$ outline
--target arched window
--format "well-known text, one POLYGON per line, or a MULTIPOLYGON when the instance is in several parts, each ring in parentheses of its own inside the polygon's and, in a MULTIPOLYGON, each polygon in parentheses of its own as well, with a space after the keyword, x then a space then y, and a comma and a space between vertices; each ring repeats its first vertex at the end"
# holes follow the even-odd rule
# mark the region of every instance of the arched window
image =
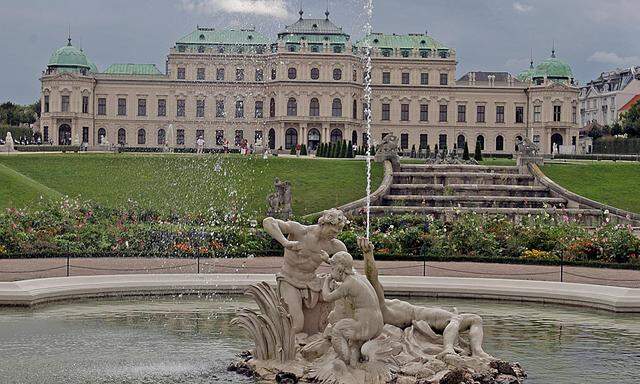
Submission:
POLYGON ((313 128, 309 130, 308 137, 308 141, 307 145, 310 150, 316 150, 320 142, 321 137, 320 133, 317 129, 313 128))
POLYGON ((276 113, 276 106, 275 99, 273 98, 271 98, 270 103, 270 117, 275 117, 276 113))
POLYGON ((516 135, 515 142, 515 151, 518 151, 518 144, 523 141, 523 140, 522 136, 518 135, 517 137, 516 135))
POLYGON ((162 128, 158 130, 157 137, 157 144, 160 145, 165 145, 166 143, 166 131, 162 128))
POLYGON ((503 151, 504 149, 504 140, 503 136, 499 135, 496 138, 496 151, 503 151))
POLYGON ((456 144, 458 149, 464 149, 464 144, 465 146, 466 139, 464 135, 460 134, 457 138, 456 144))
POLYGON ((285 149, 290 149, 295 147, 298 143, 298 133, 296 129, 294 128, 290 128, 286 130, 285 137, 285 149))
POLYGON ((289 98, 288 102, 287 103, 287 116, 297 116, 297 102, 295 98, 289 98))
POLYGON ((100 128, 98 131, 98 144, 104 144, 106 140, 106 131, 104 128, 100 128))
POLYGON ((358 135, 357 131, 354 130, 352 133, 352 145, 357 145, 358 141, 358 135))
POLYGON ((139 129, 137 133, 137 144, 142 145, 146 144, 146 131, 143 129, 139 129))
POLYGON ((297 69, 292 67, 288 69, 288 78, 292 80, 297 78, 297 69))
POLYGON ((58 135, 59 141, 59 145, 70 145, 72 144, 71 135, 71 128, 70 126, 66 124, 62 124, 59 128, 58 135))
POLYGON ((118 138, 117 140, 118 144, 123 145, 127 144, 126 143, 126 131, 124 128, 120 128, 118 131, 118 138))
POLYGON ((274 129, 270 129, 268 133, 268 144, 270 149, 274 150, 275 148, 275 131, 274 129))
POLYGON ((358 114, 357 107, 357 100, 354 99, 353 101, 352 114, 352 119, 357 119, 358 114))
POLYGON ((311 71, 310 76, 312 80, 318 80, 319 78, 320 73, 318 68, 312 68, 311 71))
POLYGON ((479 150, 484 150, 485 148, 485 143, 484 136, 482 135, 478 135, 476 142, 476 145, 481 149, 479 150))
POLYGON ((342 141, 343 137, 342 132, 342 130, 338 129, 333 129, 331 132, 330 136, 330 140, 332 143, 336 143, 337 142, 342 141))
POLYGON ((342 103, 340 99, 339 98, 335 98, 332 103, 332 116, 335 117, 342 117, 342 103))
POLYGON ((337 81, 342 79, 342 70, 338 68, 335 68, 333 71, 333 79, 337 81))
POLYGON ((312 98, 310 102, 310 104, 309 111, 310 109, 309 115, 312 116, 320 116, 320 107, 319 102, 317 98, 312 98))

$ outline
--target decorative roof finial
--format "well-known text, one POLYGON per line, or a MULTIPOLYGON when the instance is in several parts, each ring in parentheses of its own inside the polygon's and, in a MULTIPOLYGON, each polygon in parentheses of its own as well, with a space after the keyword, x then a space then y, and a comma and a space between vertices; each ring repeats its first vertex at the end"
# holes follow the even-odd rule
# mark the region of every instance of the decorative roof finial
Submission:
POLYGON ((534 69, 534 63, 533 54, 533 50, 531 47, 530 54, 530 69, 534 69))
POLYGON ((327 0, 327 5, 325 15, 326 16, 326 20, 329 20, 330 11, 329 10, 329 0, 327 0))
POLYGON ((300 11, 299 9, 300 20, 304 19, 303 18, 304 11, 303 10, 302 0, 300 0, 300 11))
POLYGON ((551 57, 553 58, 557 58, 556 57, 555 51, 556 53, 555 46, 555 38, 553 41, 552 53, 551 57))
POLYGON ((66 45, 70 46, 72 45, 71 42, 72 38, 71 40, 71 28, 69 23, 68 28, 68 44, 66 45))

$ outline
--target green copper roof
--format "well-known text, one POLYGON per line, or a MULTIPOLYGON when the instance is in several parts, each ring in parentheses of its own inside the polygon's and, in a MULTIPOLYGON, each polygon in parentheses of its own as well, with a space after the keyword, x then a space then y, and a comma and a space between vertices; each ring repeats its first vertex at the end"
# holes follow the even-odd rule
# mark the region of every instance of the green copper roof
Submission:
POLYGON ((574 77, 571 68, 568 64, 563 61, 556 58, 554 50, 551 57, 545 60, 536 67, 532 75, 533 78, 541 78, 546 76, 548 78, 562 78, 571 79, 574 77))
POLYGON ((79 68, 91 69, 86 55, 79 49, 71 45, 71 40, 70 38, 67 45, 56 50, 52 55, 48 63, 48 67, 63 67, 81 69, 79 68))
POLYGON ((526 70, 522 72, 518 75, 516 77, 519 81, 523 82, 527 82, 531 80, 535 71, 533 59, 532 59, 530 63, 530 67, 526 70))
POLYGON ((391 34, 373 33, 358 42, 359 45, 363 45, 368 41, 372 47, 395 49, 415 49, 448 50, 448 48, 426 34, 415 34, 401 35, 391 34))
POLYGON ((113 64, 104 71, 105 74, 124 75, 163 75, 157 68, 154 64, 113 64))
POLYGON ((303 19, 301 13, 300 19, 293 24, 285 27, 285 30, 278 35, 295 34, 324 34, 345 35, 341 27, 336 26, 333 22, 329 20, 328 15, 326 19, 303 19))
POLYGON ((96 65, 96 64, 91 61, 88 61, 91 73, 99 73, 99 71, 96 65))
POLYGON ((212 28, 208 28, 198 27, 196 30, 178 40, 176 44, 217 45, 264 45, 269 44, 269 40, 264 36, 252 29, 243 29, 237 30, 233 29, 227 30, 216 30, 212 28))
POLYGON ((280 37, 280 39, 286 43, 298 43, 302 40, 306 41, 308 44, 339 43, 347 43, 349 39, 349 35, 319 35, 313 34, 309 35, 303 34, 288 34, 280 37))

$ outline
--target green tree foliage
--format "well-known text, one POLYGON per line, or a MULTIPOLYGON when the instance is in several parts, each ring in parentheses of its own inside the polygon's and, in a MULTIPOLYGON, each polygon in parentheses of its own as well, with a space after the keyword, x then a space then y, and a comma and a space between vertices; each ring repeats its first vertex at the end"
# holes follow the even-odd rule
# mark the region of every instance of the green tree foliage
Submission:
POLYGON ((351 141, 349 141, 348 144, 347 152, 347 156, 348 158, 352 158, 356 156, 355 155, 353 149, 353 145, 351 141))
POLYGON ((476 141, 475 152, 474 157, 476 161, 482 161, 482 152, 478 141, 476 141))
POLYGON ((307 149, 306 144, 302 144, 301 149, 300 155, 305 156, 307 156, 308 152, 307 154, 307 149))
POLYGON ((0 124, 4 125, 15 126, 22 124, 33 124, 40 115, 40 103, 39 101, 29 105, 18 105, 11 102, 6 102, 0 105, 0 124))
POLYGON ((463 156, 463 160, 470 160, 470 156, 468 146, 468 144, 466 140, 464 144, 463 156))
POLYGON ((630 137, 640 137, 640 100, 636 104, 631 107, 628 111, 623 114, 621 121, 621 127, 622 131, 630 137))

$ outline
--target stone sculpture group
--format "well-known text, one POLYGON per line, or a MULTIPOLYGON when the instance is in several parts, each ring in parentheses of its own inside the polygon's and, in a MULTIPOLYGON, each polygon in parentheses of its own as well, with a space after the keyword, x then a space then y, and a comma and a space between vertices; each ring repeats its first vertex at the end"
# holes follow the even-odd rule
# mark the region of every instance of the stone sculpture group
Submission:
POLYGON ((243 355, 241 360, 229 367, 239 373, 258 377, 264 381, 281 383, 314 382, 330 384, 430 383, 435 384, 468 383, 495 384, 521 384, 526 376, 519 364, 500 361, 487 354, 482 347, 483 335, 482 318, 473 314, 460 314, 442 309, 417 306, 405 301, 385 298, 384 288, 379 280, 372 244, 364 237, 357 240, 365 260, 365 275, 355 271, 353 257, 338 237, 348 220, 341 211, 333 209, 324 212, 316 225, 308 225, 267 217, 263 223, 265 230, 284 247, 284 264, 277 276, 276 289, 266 282, 253 286, 248 292, 257 302, 260 312, 243 308, 231 322, 250 332, 256 347, 243 355), (320 275, 317 271, 322 264, 330 265, 330 274, 320 275), (468 339, 460 337, 468 330, 468 339))
POLYGON ((291 216, 292 212, 291 199, 292 199, 290 182, 286 181, 281 181, 276 177, 274 184, 275 192, 271 194, 267 197, 268 210, 267 211, 267 216, 286 220, 291 216))

